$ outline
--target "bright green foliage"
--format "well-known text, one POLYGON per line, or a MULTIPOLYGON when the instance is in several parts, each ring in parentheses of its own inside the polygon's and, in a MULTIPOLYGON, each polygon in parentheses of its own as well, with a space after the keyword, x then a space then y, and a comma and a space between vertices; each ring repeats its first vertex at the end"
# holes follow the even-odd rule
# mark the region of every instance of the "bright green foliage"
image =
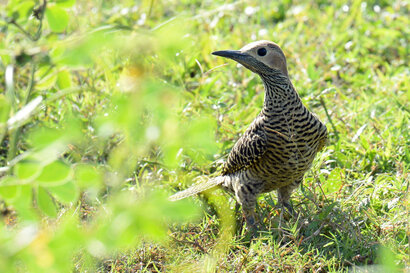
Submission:
POLYGON ((37 183, 44 186, 48 186, 56 184, 60 184, 65 182, 69 179, 71 178, 70 172, 70 168, 68 165, 61 161, 55 161, 45 166, 44 166, 40 174, 36 179, 37 183))
POLYGON ((57 87, 60 89, 64 89, 72 87, 72 78, 70 72, 66 70, 61 70, 63 71, 58 72, 57 77, 57 87))
POLYGON ((409 9, 407 1, 254 1, 108 1, 62 0, 38 1, 10 0, 0 6, 0 213, 0 272, 92 272, 97 271, 120 272, 150 271, 187 272, 210 271, 235 272, 342 272, 366 269, 400 273, 409 263, 408 221, 409 125, 409 9), (171 203, 166 200, 168 195, 192 183, 196 177, 215 173, 239 135, 260 111, 264 95, 263 87, 258 77, 233 63, 210 55, 214 50, 237 49, 256 39, 273 40, 282 47, 287 57, 290 77, 305 104, 327 124, 330 137, 327 147, 317 158, 307 175, 303 187, 293 195, 293 204, 300 218, 279 217, 281 213, 275 206, 275 193, 263 195, 259 201, 259 218, 266 230, 253 242, 247 242, 240 215, 234 215, 234 200, 218 191, 213 195, 206 193, 208 203, 203 203, 197 198, 171 203), (198 214, 198 206, 203 206, 204 214, 198 214))
POLYGON ((14 170, 14 175, 21 181, 28 180, 32 180, 39 176, 42 171, 42 167, 39 163, 34 161, 22 160, 16 164, 13 170, 14 170))
POLYGON ((43 212, 47 215, 51 217, 56 217, 57 215, 57 209, 51 197, 46 190, 42 187, 38 187, 37 190, 37 197, 36 199, 38 206, 41 210, 43 212))
POLYGON ((72 181, 71 181, 64 184, 58 186, 50 187, 48 189, 51 194, 59 201, 63 203, 68 203, 77 201, 78 195, 78 190, 74 182, 72 181))
POLYGON ((69 16, 66 11, 58 6, 53 6, 49 5, 46 10, 45 16, 46 16, 50 29, 54 32, 63 32, 67 26, 69 20, 69 16))
MULTIPOLYGON (((16 185, 2 185, 0 188, 0 196, 5 200, 12 200, 17 197, 19 193, 20 187, 16 185)), ((7 180, 5 178, 3 181, 3 184, 6 184, 7 180)))
POLYGON ((75 166, 74 167, 74 174, 77 186, 84 188, 99 187, 100 187, 102 182, 102 171, 98 169, 98 167, 86 164, 79 164, 75 166))

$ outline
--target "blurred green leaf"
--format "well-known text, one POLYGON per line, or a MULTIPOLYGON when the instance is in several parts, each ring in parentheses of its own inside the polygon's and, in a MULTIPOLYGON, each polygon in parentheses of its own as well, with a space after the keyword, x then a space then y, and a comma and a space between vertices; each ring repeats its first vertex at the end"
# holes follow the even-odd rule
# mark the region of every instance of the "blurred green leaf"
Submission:
POLYGON ((46 190, 42 187, 38 187, 37 192, 37 204, 40 209, 47 215, 54 218, 55 217, 57 216, 57 210, 56 206, 54 202, 46 190))
POLYGON ((19 190, 19 186, 15 185, 4 185, 0 184, 0 195, 4 200, 8 201, 14 199, 18 194, 19 190))
POLYGON ((176 202, 171 202, 167 200, 168 195, 164 193, 156 191, 142 198, 136 199, 134 195, 129 191, 125 191, 113 197, 110 201, 106 211, 98 216, 98 220, 94 224, 93 230, 97 240, 106 243, 104 246, 113 250, 131 245, 139 242, 142 237, 147 237, 153 240, 160 241, 165 239, 167 230, 167 223, 174 221, 181 222, 188 219, 193 219, 199 216, 198 212, 198 208, 188 201, 176 202))
POLYGON ((214 133, 216 126, 216 120, 209 118, 199 118, 191 121, 187 128, 186 135, 190 137, 185 138, 186 142, 185 143, 192 147, 205 151, 211 154, 215 153, 217 151, 217 147, 215 142, 214 133))
POLYGON ((6 122, 9 117, 10 109, 10 104, 8 100, 4 94, 0 94, 0 123, 6 122))
POLYGON ((75 166, 74 171, 74 175, 77 185, 82 188, 94 187, 101 186, 103 177, 101 171, 95 166, 87 164, 79 164, 75 166))
POLYGON ((74 210, 70 210, 69 212, 63 215, 59 219, 59 225, 57 230, 51 227, 53 236, 52 237, 48 244, 49 249, 52 255, 53 255, 54 267, 58 269, 58 272, 73 272, 73 260, 67 257, 72 257, 73 253, 77 252, 79 248, 84 245, 88 238, 84 228, 80 222, 78 215, 74 210))
POLYGON ((73 181, 71 181, 61 185, 52 187, 48 187, 47 190, 59 201, 63 203, 67 203, 74 202, 76 201, 79 195, 78 189, 73 181))
POLYGON ((155 29, 153 33, 157 41, 155 42, 158 47, 157 53, 160 54, 161 60, 167 63, 173 63, 175 60, 175 55, 182 50, 186 49, 192 44, 190 40, 187 36, 188 33, 190 33, 190 29, 192 25, 186 23, 187 18, 179 17, 175 17, 164 24, 155 29))
MULTIPOLYGON (((214 133, 216 125, 215 120, 207 118, 197 118, 192 120, 184 127, 180 129, 181 133, 180 138, 178 141, 179 149, 183 148, 184 152, 193 160, 198 163, 204 162, 211 156, 217 152, 218 148, 214 137, 214 133)), ((175 154, 177 148, 171 146, 167 148, 166 152, 171 152, 171 154, 175 154)), ((166 158, 171 159, 168 155, 164 154, 166 158)), ((175 156, 173 160, 176 160, 175 156)))
POLYGON ((9 1, 8 5, 11 9, 9 11, 9 17, 12 13, 16 14, 12 17, 15 19, 20 23, 24 23, 30 16, 32 12, 35 2, 33 1, 28 0, 26 1, 9 1))
POLYGON ((22 221, 24 220, 31 221, 36 221, 38 220, 38 216, 35 212, 33 208, 33 194, 32 187, 28 185, 17 185, 18 189, 17 195, 11 200, 8 200, 9 203, 12 204, 17 213, 22 221))
POLYGON ((42 90, 47 89, 51 89, 49 88, 53 87, 56 82, 57 78, 57 75, 51 70, 49 64, 38 69, 35 74, 36 80, 37 80, 36 85, 36 89, 42 90))
POLYGON ((399 268, 396 263, 397 258, 393 251, 387 246, 380 246, 380 247, 378 251, 378 258, 383 266, 385 271, 391 273, 402 272, 399 268))
POLYGON ((180 200, 177 202, 173 202, 168 200, 169 194, 165 192, 157 192, 150 197, 153 201, 153 202, 157 203, 160 208, 161 206, 162 213, 167 221, 172 222, 182 222, 191 221, 197 219, 200 215, 200 210, 198 206, 188 199, 180 200))
MULTIPOLYGON (((102 30, 95 31, 75 40, 76 41, 70 41, 70 43, 62 45, 64 49, 64 53, 59 56, 57 54, 55 61, 62 64, 65 64, 72 67, 85 66, 89 66, 94 64, 94 56, 100 59, 103 57, 100 52, 103 52, 102 48, 112 45, 114 41, 121 39, 121 38, 105 29, 100 29, 102 30)), ((58 48, 56 52, 60 51, 58 48)))
POLYGON ((68 24, 69 18, 69 17, 66 11, 60 7, 56 5, 48 5, 46 9, 45 15, 49 24, 51 30, 58 33, 64 31, 68 24))
POLYGON ((163 158, 165 166, 176 167, 178 166, 178 156, 180 153, 180 151, 184 151, 183 150, 179 144, 180 143, 171 142, 164 145, 163 144, 164 156, 163 158))
POLYGON ((40 184, 46 186, 53 186, 61 184, 65 182, 71 178, 71 170, 70 166, 63 162, 59 160, 51 163, 43 167, 41 174, 37 177, 36 181, 40 184))
POLYGON ((54 128, 40 127, 42 128, 38 128, 32 132, 29 136, 29 143, 35 148, 40 149, 44 148, 48 146, 54 142, 60 140, 64 137, 64 133, 60 130, 54 128))
POLYGON ((59 89, 64 89, 69 88, 72 86, 72 82, 71 75, 68 70, 61 70, 63 71, 59 71, 57 75, 57 85, 59 89))
POLYGON ((35 161, 26 160, 22 160, 15 165, 13 170, 15 175, 20 179, 23 180, 33 179, 37 177, 41 172, 42 170, 42 165, 35 161))
POLYGON ((73 118, 69 116, 64 120, 60 122, 57 128, 43 127, 36 128, 29 134, 28 141, 35 149, 43 149, 48 148, 54 144, 66 145, 80 140, 83 136, 82 130, 83 126, 81 121, 77 118, 73 118))
POLYGON ((76 2, 76 0, 56 0, 55 3, 60 7, 68 8, 74 6, 76 2))

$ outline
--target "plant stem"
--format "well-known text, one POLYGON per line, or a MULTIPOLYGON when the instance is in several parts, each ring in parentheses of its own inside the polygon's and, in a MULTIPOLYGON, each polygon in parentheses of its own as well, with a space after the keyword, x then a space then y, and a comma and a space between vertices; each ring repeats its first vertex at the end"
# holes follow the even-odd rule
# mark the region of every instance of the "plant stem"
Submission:
POLYGON ((339 140, 339 134, 336 128, 328 111, 324 101, 322 97, 320 97, 320 102, 324 109, 327 117, 330 123, 335 134, 337 140, 339 140))
MULTIPOLYGON (((12 160, 16 157, 17 153, 17 148, 22 127, 21 126, 17 128, 16 129, 9 132, 9 149, 7 157, 7 164, 10 164, 11 160, 12 160)), ((36 65, 33 59, 31 62, 31 70, 30 79, 29 83, 27 87, 26 94, 24 101, 24 105, 28 104, 29 99, 35 84, 35 77, 36 65)), ((11 166, 8 173, 12 172, 13 168, 11 166)))
POLYGON ((47 2, 48 1, 44 0, 43 4, 37 9, 39 13, 37 18, 39 21, 39 25, 35 34, 33 35, 32 35, 28 32, 13 19, 10 20, 9 23, 15 26, 27 37, 31 40, 33 41, 37 41, 41 36, 42 24, 46 8, 47 2))

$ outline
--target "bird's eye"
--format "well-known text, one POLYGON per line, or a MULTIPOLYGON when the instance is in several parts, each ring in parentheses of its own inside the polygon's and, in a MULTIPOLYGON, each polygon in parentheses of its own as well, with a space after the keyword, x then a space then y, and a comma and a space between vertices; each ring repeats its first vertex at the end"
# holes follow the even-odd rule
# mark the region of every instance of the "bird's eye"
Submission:
POLYGON ((260 48, 257 50, 257 54, 260 56, 265 56, 267 52, 266 48, 260 48))

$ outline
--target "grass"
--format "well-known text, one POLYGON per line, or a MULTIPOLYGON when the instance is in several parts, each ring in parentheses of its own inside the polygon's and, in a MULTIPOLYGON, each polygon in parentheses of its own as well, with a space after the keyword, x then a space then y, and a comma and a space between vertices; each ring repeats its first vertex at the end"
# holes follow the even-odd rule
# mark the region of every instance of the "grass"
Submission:
MULTIPOLYGON (((32 41, 6 20, 7 14, 2 14, 0 60, 2 71, 11 63, 15 68, 16 110, 24 107, 24 97, 44 96, 44 105, 20 127, 18 137, 13 138, 13 130, 6 131, 0 149, 0 163, 4 166, 13 159, 10 150, 17 155, 37 151, 50 143, 50 133, 42 136, 38 128, 56 128, 70 136, 78 124, 81 140, 69 139, 68 150, 60 151, 59 158, 72 169, 77 180, 78 197, 62 195, 40 183, 34 190, 45 186, 57 205, 57 220, 49 219, 53 207, 42 198, 34 199, 34 207, 40 209, 39 229, 47 233, 47 222, 59 225, 67 212, 79 217, 85 231, 72 231, 82 246, 66 266, 82 273, 91 265, 99 272, 183 272, 187 271, 246 272, 367 272, 404 272, 409 269, 408 188, 409 174, 409 34, 408 3, 404 1, 259 1, 245 0, 236 2, 210 1, 143 1, 137 4, 125 0, 114 4, 103 1, 77 1, 68 11, 71 16, 65 31, 57 35, 45 27, 40 40, 32 41), (265 230, 250 243, 246 238, 240 213, 235 213, 235 200, 220 191, 191 198, 188 207, 194 206, 203 211, 199 216, 184 206, 178 213, 197 216, 179 223, 169 222, 164 233, 155 229, 160 225, 150 214, 177 218, 167 206, 150 195, 156 188, 171 192, 187 187, 196 176, 215 174, 235 141, 259 112, 263 102, 264 92, 260 78, 243 68, 210 55, 215 50, 238 49, 249 42, 262 39, 273 40, 281 46, 287 58, 290 77, 305 105, 327 124, 330 138, 326 149, 318 155, 301 188, 293 193, 292 202, 299 217, 279 216, 282 212, 276 208, 276 193, 262 195, 258 202, 258 212, 265 230), (110 225, 120 214, 131 223, 129 229, 110 225), (29 62, 37 64, 33 90, 27 94, 32 66, 29 62), (78 171, 82 165, 93 166, 95 180, 78 171), (135 203, 125 203, 128 197, 136 197, 135 203), (96 240, 106 247, 92 248, 96 240), (109 29, 100 35, 96 28, 109 29), (65 197, 76 202, 61 202, 65 197), (141 234, 143 238, 135 239, 135 234, 141 234)), ((3 192, 2 210, 4 222, 11 226, 22 214, 17 202, 8 201, 3 192)), ((33 262, 23 254, 10 254, 29 268, 46 269, 44 254, 33 262)), ((32 248, 41 246, 56 258, 60 250, 51 246, 58 234, 35 241, 32 248)), ((10 93, 10 88, 5 79, 5 72, 1 71, 0 87, 10 93)), ((19 23, 34 33, 37 26, 33 21, 19 23)), ((19 172, 3 174, 2 183, 19 172)), ((62 223, 61 234, 70 229, 62 223)), ((0 241, 10 235, 3 230, 0 241)))

